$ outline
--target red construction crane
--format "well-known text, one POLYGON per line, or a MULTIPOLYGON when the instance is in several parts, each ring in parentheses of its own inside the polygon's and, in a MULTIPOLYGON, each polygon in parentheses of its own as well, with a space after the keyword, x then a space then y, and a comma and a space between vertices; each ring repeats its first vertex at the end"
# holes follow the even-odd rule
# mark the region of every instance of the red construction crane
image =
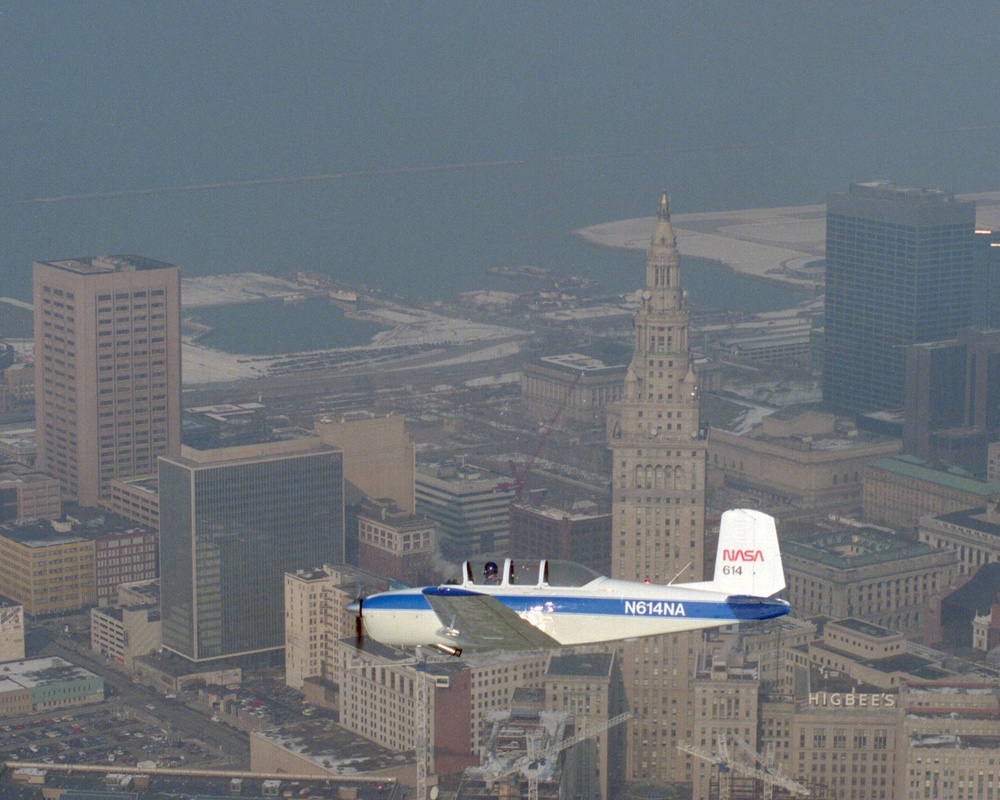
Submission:
POLYGON ((547 442, 553 430, 556 423, 573 392, 577 384, 583 376, 582 372, 575 376, 558 407, 546 425, 538 442, 523 468, 519 471, 514 460, 510 459, 509 464, 513 480, 496 485, 495 491, 504 491, 514 489, 517 502, 521 500, 526 478, 547 442))

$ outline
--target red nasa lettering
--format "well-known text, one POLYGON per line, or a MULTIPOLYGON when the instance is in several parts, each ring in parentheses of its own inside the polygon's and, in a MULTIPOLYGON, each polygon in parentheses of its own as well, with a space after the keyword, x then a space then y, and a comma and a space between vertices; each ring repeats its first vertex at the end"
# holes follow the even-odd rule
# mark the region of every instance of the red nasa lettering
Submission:
POLYGON ((723 560, 734 562, 738 561, 745 562, 764 562, 764 556, 761 550, 723 549, 723 560))

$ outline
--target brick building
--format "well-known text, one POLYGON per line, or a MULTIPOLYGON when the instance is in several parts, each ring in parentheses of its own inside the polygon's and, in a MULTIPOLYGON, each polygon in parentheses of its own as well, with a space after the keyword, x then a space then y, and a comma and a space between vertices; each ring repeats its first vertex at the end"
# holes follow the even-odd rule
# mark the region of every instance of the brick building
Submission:
POLYGON ((567 509, 516 501, 510 505, 510 553, 512 557, 538 559, 558 559, 578 562, 603 575, 609 575, 611 568, 611 513, 599 513, 594 503, 582 504, 567 509))
POLYGON ((25 613, 31 616, 41 616, 86 608, 95 605, 107 605, 116 594, 119 584, 157 577, 157 534, 149 529, 135 527, 130 521, 108 515, 81 521, 71 517, 61 521, 38 520, 0 525, 0 593, 24 605, 25 613))

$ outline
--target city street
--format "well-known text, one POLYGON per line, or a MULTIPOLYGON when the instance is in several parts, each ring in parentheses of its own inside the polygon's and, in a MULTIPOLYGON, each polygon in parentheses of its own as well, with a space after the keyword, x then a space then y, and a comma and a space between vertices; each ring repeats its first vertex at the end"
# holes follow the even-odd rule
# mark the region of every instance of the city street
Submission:
POLYGON ((211 751, 226 758, 231 769, 249 770, 249 739, 247 735, 223 723, 212 722, 209 714, 187 707, 178 700, 168 700, 150 688, 133 683, 130 678, 108 665, 103 658, 77 645, 70 645, 61 637, 52 642, 46 649, 46 654, 55 655, 90 670, 104 679, 106 687, 120 697, 123 703, 171 728, 187 741, 200 741, 211 751))

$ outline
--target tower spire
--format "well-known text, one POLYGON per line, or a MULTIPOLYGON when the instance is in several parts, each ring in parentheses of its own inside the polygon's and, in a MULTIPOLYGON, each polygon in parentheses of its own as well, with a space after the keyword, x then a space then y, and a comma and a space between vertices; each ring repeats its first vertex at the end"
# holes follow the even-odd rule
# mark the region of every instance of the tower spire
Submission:
MULTIPOLYGON (((607 443, 613 454, 612 495, 612 577, 666 583, 689 565, 695 575, 701 575, 705 557, 705 522, 707 442, 701 432, 698 375, 689 346, 689 318, 680 281, 679 260, 666 191, 661 198, 646 261, 646 281, 635 316, 635 346, 621 401, 608 409, 607 443)), ((676 744, 694 724, 692 677, 699 633, 690 633, 624 644, 621 663, 629 705, 636 710, 628 758, 627 779, 668 781, 683 773, 686 765, 676 744), (678 698, 678 724, 668 729, 660 723, 669 699, 678 698), (662 678, 671 674, 670 685, 662 678)))
POLYGON ((681 306, 683 300, 680 287, 679 256, 677 249, 675 233, 671 224, 668 194, 664 191, 661 198, 655 225, 647 255, 646 272, 646 288, 659 296, 657 301, 661 308, 681 306))

